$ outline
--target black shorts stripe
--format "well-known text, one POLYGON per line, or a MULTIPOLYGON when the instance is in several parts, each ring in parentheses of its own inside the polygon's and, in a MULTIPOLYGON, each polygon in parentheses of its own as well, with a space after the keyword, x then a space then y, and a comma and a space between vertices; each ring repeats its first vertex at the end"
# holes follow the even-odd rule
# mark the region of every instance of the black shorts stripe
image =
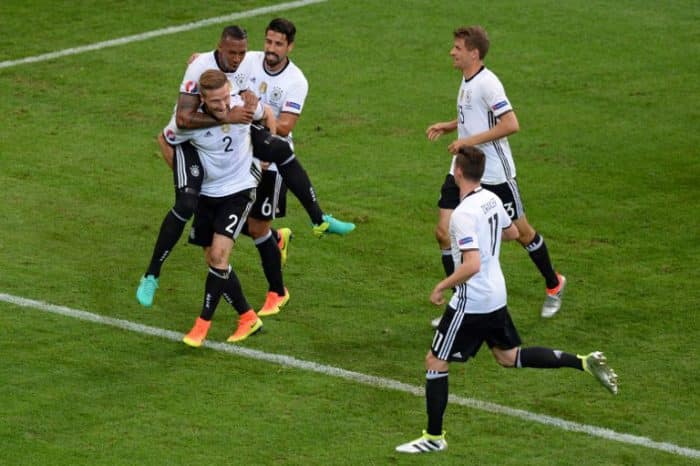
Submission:
POLYGON ((186 186, 187 180, 186 170, 185 169, 186 165, 184 157, 184 154, 180 145, 177 145, 174 147, 175 151, 175 159, 176 179, 175 186, 178 190, 186 186))
POLYGON ((438 359, 444 360, 448 360, 457 335, 460 329, 464 315, 464 312, 456 312, 445 334, 444 341, 437 355, 438 359))
MULTIPOLYGON (((498 156, 504 171, 506 178, 508 179, 512 178, 512 173, 506 156, 502 145, 499 140, 495 140, 491 142, 491 143, 498 156)), ((489 111, 488 114, 489 128, 495 127, 497 123, 497 119, 493 112, 489 111)))
POLYGON ((516 217, 514 218, 519 218, 524 215, 524 209, 516 179, 510 177, 507 182, 513 199, 516 212, 516 217))
POLYGON ((201 187, 204 177, 204 168, 200 160, 199 155, 195 147, 190 144, 188 140, 173 147, 175 153, 173 159, 173 171, 174 183, 176 190, 180 190, 187 189, 191 192, 197 194, 201 191, 201 187))

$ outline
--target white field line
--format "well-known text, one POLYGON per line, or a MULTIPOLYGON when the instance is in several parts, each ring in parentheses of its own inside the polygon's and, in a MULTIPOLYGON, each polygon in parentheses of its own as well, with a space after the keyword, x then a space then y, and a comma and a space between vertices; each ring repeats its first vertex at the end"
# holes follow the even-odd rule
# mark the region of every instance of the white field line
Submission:
MULTIPOLYGON (((622 443, 640 446, 690 458, 700 458, 700 450, 680 446, 666 442, 659 442, 643 437, 617 432, 609 429, 567 421, 559 418, 543 415, 479 400, 451 395, 449 401, 450 403, 497 414, 505 415, 558 428, 563 430, 584 433, 588 435, 622 443)), ((424 397, 424 388, 407 384, 391 379, 360 373, 279 354, 275 354, 224 343, 205 341, 203 346, 218 351, 231 354, 339 378, 378 388, 394 390, 424 397)), ((89 312, 6 294, 0 292, 0 300, 15 305, 110 326, 142 334, 154 336, 180 342, 184 334, 177 332, 144 325, 130 321, 103 316, 89 312)))
POLYGON ((126 44, 150 39, 155 37, 183 32, 221 23, 235 21, 246 18, 293 9, 317 3, 321 3, 328 0, 299 0, 250 10, 217 17, 210 18, 178 26, 174 26, 102 42, 81 46, 24 58, 0 62, 0 69, 7 68, 19 65, 44 61, 62 57, 126 44))

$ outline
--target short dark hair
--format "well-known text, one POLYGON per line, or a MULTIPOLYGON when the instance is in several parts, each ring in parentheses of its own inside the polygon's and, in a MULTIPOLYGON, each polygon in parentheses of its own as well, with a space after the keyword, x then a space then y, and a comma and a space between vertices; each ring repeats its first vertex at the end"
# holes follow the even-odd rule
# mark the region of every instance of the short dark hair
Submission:
POLYGON ((224 28, 221 35, 221 40, 227 39, 242 40, 247 39, 247 34, 246 30, 239 26, 235 25, 231 25, 224 28))
POLYGON ((290 21, 286 19, 282 18, 276 18, 271 20, 266 29, 266 33, 271 30, 285 35, 288 43, 289 44, 293 43, 295 39, 296 29, 295 25, 290 21))
POLYGON ((475 181, 480 181, 483 175, 485 168, 485 155, 481 150, 473 146, 463 146, 458 151, 455 161, 455 165, 460 168, 463 177, 468 180, 475 181))
POLYGON ((460 27, 454 31, 454 39, 458 38, 463 40, 468 50, 472 50, 476 48, 479 52, 479 57, 482 61, 486 56, 489 50, 490 42, 487 33, 481 26, 475 25, 476 26, 460 27))

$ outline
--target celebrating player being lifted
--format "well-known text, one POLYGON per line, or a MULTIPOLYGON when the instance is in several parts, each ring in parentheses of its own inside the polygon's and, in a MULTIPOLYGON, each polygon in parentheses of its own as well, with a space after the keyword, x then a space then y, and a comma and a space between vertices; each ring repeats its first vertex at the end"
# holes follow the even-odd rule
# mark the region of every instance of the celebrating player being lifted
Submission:
MULTIPOLYGON (((449 153, 456 154, 461 146, 478 146, 486 154, 486 168, 481 182, 483 186, 497 194, 505 206, 509 216, 517 226, 519 233, 517 240, 525 249, 545 280, 546 286, 545 300, 541 310, 541 317, 552 317, 560 308, 566 281, 564 276, 555 272, 543 237, 533 229, 526 218, 517 183, 515 167, 507 136, 519 131, 519 124, 514 111, 497 76, 484 66, 484 62, 490 43, 485 30, 478 26, 458 28, 454 33, 454 41, 450 54, 453 59, 453 66, 461 71, 462 77, 457 100, 457 118, 447 122, 434 123, 425 131, 429 140, 435 140, 444 134, 457 130, 459 137, 448 146, 449 153)), ((436 231, 436 238, 442 250, 442 259, 446 275, 451 275, 453 268, 449 250, 450 244, 447 232, 450 216, 459 202, 459 190, 454 181, 453 172, 454 158, 441 190, 439 219, 436 231)), ((432 324, 437 327, 437 318, 432 324)))
MULTIPOLYGON (((233 93, 241 93, 245 101, 256 101, 255 94, 246 91, 253 61, 245 60, 247 49, 247 32, 238 26, 228 26, 223 31, 216 50, 199 55, 187 68, 180 89, 180 94, 173 119, 179 128, 190 129, 210 127, 226 123, 250 123, 253 115, 244 107, 234 107, 221 115, 220 119, 198 111, 201 102, 199 95, 199 77, 206 69, 218 69, 225 73, 234 87, 233 93)), ((173 169, 176 195, 175 204, 163 220, 148 268, 142 277, 136 293, 137 300, 145 307, 151 306, 159 283, 159 277, 162 266, 179 239, 187 222, 195 210, 202 181, 203 171, 196 151, 176 151, 161 143, 164 158, 173 169)), ((340 221, 324 214, 318 203, 313 187, 306 172, 291 151, 270 151, 270 147, 290 147, 285 143, 280 145, 281 140, 272 136, 260 126, 251 128, 252 140, 256 156, 271 162, 277 162, 279 172, 289 188, 299 199, 312 219, 314 235, 321 237, 326 233, 347 234, 355 228, 353 224, 340 221)), ((274 236, 268 240, 261 238, 254 238, 262 259, 281 255, 274 236)), ((273 265, 265 268, 274 271, 280 268, 273 265)), ((279 281, 275 279, 276 289, 280 290, 279 281)))
MULTIPOLYGON (((253 157, 249 124, 223 124, 201 129, 184 130, 168 126, 164 131, 169 142, 176 144, 177 153, 197 149, 199 160, 207 175, 203 179, 189 242, 204 247, 208 268, 202 310, 193 327, 183 340, 187 345, 199 347, 206 337, 216 308, 222 296, 232 305, 240 316, 237 329, 228 339, 229 342, 238 342, 259 330, 263 324, 247 301, 235 272, 229 262, 229 256, 255 199, 255 191, 261 175, 259 164, 253 157)), ((201 93, 204 111, 219 120, 224 120, 234 104, 246 106, 256 120, 263 117, 263 104, 245 103, 237 94, 232 97, 230 85, 226 74, 219 70, 209 70, 202 73, 198 83, 201 93)))
POLYGON ((477 148, 469 146, 459 146, 454 162, 454 179, 459 191, 459 202, 451 216, 448 227, 454 271, 434 287, 429 299, 436 305, 443 305, 445 301, 443 294, 447 289, 457 288, 445 309, 425 360, 426 374, 425 394, 428 418, 427 427, 420 438, 396 447, 397 451, 407 453, 423 453, 444 450, 447 446, 442 428, 444 414, 448 400, 448 366, 450 361, 464 362, 476 355, 483 343, 487 344, 499 365, 509 368, 558 368, 567 367, 588 372, 613 394, 618 392, 617 374, 607 365, 603 353, 595 352, 582 356, 542 347, 521 347, 520 337, 508 311, 506 286, 499 260, 501 241, 517 239, 520 233, 497 195, 481 187, 479 181, 484 174, 485 158, 483 152, 477 148))

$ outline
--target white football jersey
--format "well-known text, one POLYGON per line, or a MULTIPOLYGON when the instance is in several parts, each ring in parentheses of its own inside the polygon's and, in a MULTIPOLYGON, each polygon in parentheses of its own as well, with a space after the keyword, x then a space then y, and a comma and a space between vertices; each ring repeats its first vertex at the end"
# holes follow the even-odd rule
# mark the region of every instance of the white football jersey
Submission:
MULTIPOLYGON (((193 62, 188 65, 182 80, 180 87, 180 93, 195 95, 200 95, 199 80, 202 74, 206 71, 212 69, 221 70, 217 61, 215 51, 210 51, 199 55, 193 62)), ((250 68, 253 63, 246 55, 235 72, 225 72, 231 85, 231 93, 236 94, 248 89, 248 79, 250 72, 250 68)), ((168 125, 169 128, 175 117, 177 109, 177 103, 173 108, 173 113, 171 121, 168 125)))
POLYGON ((507 297, 505 281, 501 268, 499 258, 502 234, 502 230, 509 227, 512 222, 497 195, 480 187, 465 197, 451 215, 449 230, 453 259, 456 269, 462 262, 462 251, 478 248, 480 256, 480 270, 466 282, 458 286, 449 303, 452 308, 458 311, 473 314, 485 314, 499 309, 507 304, 507 297))
MULTIPOLYGON (((505 93, 504 87, 496 75, 484 67, 468 81, 463 77, 457 98, 457 120, 458 138, 465 138, 471 135, 484 132, 496 125, 496 121, 499 117, 513 109, 505 93)), ((516 176, 515 166, 508 141, 506 137, 477 146, 486 155, 486 166, 481 182, 485 184, 501 184, 516 176)), ((454 174, 454 159, 449 173, 454 174)))
MULTIPOLYGON (((275 74, 269 73, 264 66, 265 53, 261 51, 249 51, 246 55, 246 69, 250 71, 248 78, 248 88, 255 93, 262 102, 270 106, 277 119, 282 112, 301 114, 308 91, 308 83, 302 71, 290 60, 284 68, 275 74)), ((292 133, 290 132, 285 139, 286 139, 293 151, 294 149, 292 133)), ((277 165, 271 162, 266 170, 277 171, 277 165)))
MULTIPOLYGON (((284 68, 275 74, 271 74, 265 70, 264 64, 265 52, 247 52, 246 61, 250 58, 252 71, 249 76, 249 87, 263 102, 271 107, 277 119, 281 113, 301 114, 308 92, 308 83, 302 71, 290 60, 284 68)), ((292 137, 291 132, 286 139, 292 145, 292 137)))
POLYGON ((199 55, 186 69, 180 88, 181 93, 196 95, 200 95, 199 84, 199 80, 202 74, 207 70, 214 69, 224 71, 231 83, 231 88, 232 94, 236 94, 244 90, 248 89, 248 83, 249 77, 253 63, 249 58, 247 53, 235 72, 227 72, 221 69, 217 61, 215 51, 210 51, 199 55))
MULTIPOLYGON (((259 181, 260 167, 257 159, 253 159, 253 150, 251 141, 249 124, 224 124, 211 127, 190 130, 177 128, 173 117, 162 133, 170 144, 175 145, 189 140, 193 146, 197 149, 204 172, 201 194, 210 197, 223 197, 247 189, 256 187, 259 181)), ((231 107, 243 104, 242 99, 236 94, 231 97, 231 107)), ((262 118, 262 105, 258 105, 255 118, 262 118)))

